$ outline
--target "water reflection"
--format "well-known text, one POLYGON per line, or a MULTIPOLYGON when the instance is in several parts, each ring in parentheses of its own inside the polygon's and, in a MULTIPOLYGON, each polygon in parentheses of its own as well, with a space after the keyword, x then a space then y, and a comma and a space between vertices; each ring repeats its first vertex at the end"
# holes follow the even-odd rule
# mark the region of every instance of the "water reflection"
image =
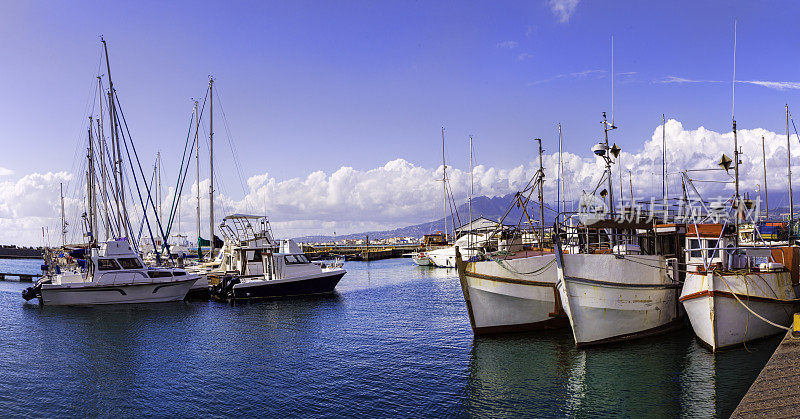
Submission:
POLYGON ((689 328, 641 341, 583 350, 576 349, 569 331, 548 332, 500 337, 476 337, 473 341, 465 391, 465 409, 469 415, 488 415, 512 416, 524 414, 551 416, 624 416, 628 417, 729 416, 774 350, 779 338, 760 342, 748 352, 742 348, 714 355, 697 344, 689 328))

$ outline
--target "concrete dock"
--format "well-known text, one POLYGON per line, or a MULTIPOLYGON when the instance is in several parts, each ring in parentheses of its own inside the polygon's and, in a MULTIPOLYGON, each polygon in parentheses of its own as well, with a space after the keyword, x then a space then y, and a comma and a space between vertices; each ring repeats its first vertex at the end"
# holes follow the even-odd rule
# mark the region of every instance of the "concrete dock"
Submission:
POLYGON ((798 417, 800 413, 800 337, 792 337, 792 332, 788 332, 733 413, 731 418, 748 418, 759 417, 781 418, 798 417))

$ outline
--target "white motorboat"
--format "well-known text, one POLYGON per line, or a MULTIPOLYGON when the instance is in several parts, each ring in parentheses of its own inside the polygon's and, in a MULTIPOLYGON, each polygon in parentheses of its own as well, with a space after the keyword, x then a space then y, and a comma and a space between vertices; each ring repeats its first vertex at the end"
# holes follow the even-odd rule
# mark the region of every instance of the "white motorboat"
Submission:
POLYGON ((432 265, 432 262, 425 251, 422 251, 415 253, 411 256, 412 260, 416 265, 421 266, 428 266, 432 265))
POLYGON ((488 242, 488 235, 468 233, 464 235, 455 241, 454 245, 446 248, 438 249, 427 252, 427 255, 433 265, 437 267, 450 268, 456 268, 456 248, 459 248, 459 252, 463 261, 469 261, 472 257, 477 257, 482 254, 482 250, 488 242))
POLYGON ((23 293, 24 299, 38 298, 43 305, 83 305, 162 302, 183 300, 189 290, 199 277, 177 268, 146 268, 139 256, 131 247, 125 238, 105 241, 97 248, 91 248, 91 252, 84 268, 75 268, 71 271, 61 272, 57 265, 53 267, 53 272, 48 273, 33 287, 26 289, 23 293))
POLYGON ((346 272, 341 262, 327 263, 312 263, 293 240, 282 240, 279 245, 274 242, 267 217, 236 214, 225 218, 221 229, 226 238, 226 244, 223 248, 222 263, 218 271, 222 281, 212 288, 215 296, 225 299, 251 299, 327 293, 333 292, 336 286, 346 272))
POLYGON ((786 247, 735 247, 734 228, 720 224, 702 224, 689 227, 686 238, 687 274, 680 298, 696 335, 701 342, 712 351, 780 333, 785 331, 774 325, 788 326, 796 307, 796 297, 789 271, 783 263, 784 249, 793 250, 786 247))

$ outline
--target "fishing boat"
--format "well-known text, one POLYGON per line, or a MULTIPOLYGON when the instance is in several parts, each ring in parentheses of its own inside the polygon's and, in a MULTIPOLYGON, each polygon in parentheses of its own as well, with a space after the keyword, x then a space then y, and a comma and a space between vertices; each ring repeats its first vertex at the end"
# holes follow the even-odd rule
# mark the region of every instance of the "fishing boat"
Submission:
POLYGON ((138 254, 131 247, 127 239, 115 239, 104 242, 97 248, 92 248, 89 257, 71 271, 61 271, 57 264, 49 264, 54 269, 49 271, 32 287, 25 290, 22 296, 27 300, 38 298, 43 305, 83 305, 182 301, 198 276, 176 268, 146 268, 138 254))
MULTIPOLYGON (((221 230, 226 239, 222 250, 222 262, 216 274, 220 280, 212 286, 212 292, 218 299, 233 300, 268 298, 327 293, 333 292, 336 286, 346 272, 341 261, 335 261, 331 263, 312 263, 293 240, 274 241, 267 217, 254 215, 234 214, 224 218, 221 230)), ((215 273, 209 273, 210 278, 215 273)))
POLYGON ((787 247, 744 247, 736 245, 734 226, 727 224, 700 224, 689 228, 686 238, 687 272, 680 298, 697 338, 708 348, 713 351, 784 332, 780 327, 785 327, 791 323, 791 317, 797 306, 790 271, 782 262, 787 247))
POLYGON ((526 229, 519 226, 512 231, 503 228, 503 222, 513 208, 524 208, 523 214, 531 214, 528 208, 530 192, 538 189, 540 200, 538 204, 540 220, 544 213, 542 186, 544 179, 544 171, 542 166, 524 189, 518 193, 506 213, 497 224, 495 233, 498 237, 498 252, 486 253, 480 260, 464 261, 459 248, 455 260, 472 330, 475 335, 484 334, 514 332, 566 326, 567 322, 556 287, 557 277, 553 250, 543 248, 544 229, 530 229, 534 222, 529 221, 526 229), (526 247, 526 237, 533 239, 526 247), (537 248, 531 248, 531 244, 536 244, 537 248))
POLYGON ((680 325, 677 297, 681 285, 675 275, 677 262, 670 268, 664 254, 658 254, 653 247, 641 245, 656 239, 652 217, 643 217, 639 214, 630 217, 615 213, 611 175, 612 158, 618 158, 619 147, 608 147, 608 132, 617 127, 608 122, 603 112, 605 140, 592 148, 594 153, 606 162, 606 170, 597 187, 607 181, 607 187, 599 195, 608 199, 606 217, 585 217, 575 233, 576 237, 589 237, 579 254, 564 254, 560 235, 556 235, 555 253, 558 278, 557 286, 564 310, 569 319, 576 345, 581 346, 594 345, 643 337, 670 330, 680 325))

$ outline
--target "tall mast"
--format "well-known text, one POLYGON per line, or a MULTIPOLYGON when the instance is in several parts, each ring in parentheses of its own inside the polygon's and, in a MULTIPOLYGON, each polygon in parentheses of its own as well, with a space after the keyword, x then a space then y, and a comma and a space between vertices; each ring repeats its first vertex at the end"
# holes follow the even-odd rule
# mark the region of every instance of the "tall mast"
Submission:
POLYGON ((765 145, 765 140, 763 135, 762 138, 762 159, 763 163, 764 181, 765 203, 766 215, 766 219, 769 219, 768 207, 767 186, 767 173, 766 168, 765 145))
POLYGON ((158 203, 158 216, 160 220, 163 220, 162 207, 162 203, 163 195, 162 197, 161 174, 161 165, 160 150, 157 153, 157 187, 156 196, 158 203))
POLYGON ((61 228, 62 242, 62 246, 66 246, 66 226, 65 215, 64 202, 63 187, 63 183, 60 183, 60 192, 61 214, 61 228))
POLYGON ((666 154, 665 127, 665 114, 662 114, 662 198, 666 206, 667 199, 667 184, 666 161, 666 154))
POLYGON ((442 127, 442 151, 443 173, 442 181, 443 189, 443 201, 444 223, 444 232, 445 242, 447 239, 448 234, 447 227, 447 201, 446 178, 446 169, 447 167, 445 161, 445 148, 444 131, 444 127, 442 127))
POLYGON ((610 126, 607 120, 606 112, 603 112, 604 137, 606 154, 605 153, 606 165, 606 175, 608 183, 609 209, 610 207, 611 215, 615 216, 613 189, 612 181, 611 160, 610 156, 608 156, 610 149, 608 143, 608 132, 616 128, 612 122, 610 126))
POLYGON ((114 98, 114 93, 113 80, 111 76, 110 64, 106 41, 101 36, 101 41, 103 44, 109 82, 109 110, 112 132, 112 148, 115 144, 115 159, 114 163, 115 171, 115 179, 118 197, 117 202, 117 234, 121 234, 122 230, 119 223, 122 223, 122 227, 125 231, 126 238, 130 236, 128 229, 128 224, 123 219, 123 213, 128 214, 125 207, 124 190, 124 183, 121 152, 118 128, 118 123, 114 98), (120 212, 120 203, 122 207, 120 212))
MULTIPOLYGON (((472 198, 474 191, 473 168, 473 139, 471 135, 469 138, 470 166, 470 188, 468 204, 469 210, 470 234, 469 240, 472 241, 472 234, 473 226, 472 222, 473 220, 472 215, 471 204, 472 198)), ((472 246, 470 243, 470 249, 472 246)))
POLYGON ((558 125, 559 133, 559 140, 558 144, 559 150, 559 160, 558 189, 558 196, 557 198, 559 202, 557 203, 558 207, 558 216, 562 216, 562 212, 566 212, 565 203, 564 204, 565 197, 563 193, 563 170, 562 147, 562 130, 560 122, 558 125))
POLYGON ((89 120, 88 136, 89 134, 88 161, 87 194, 88 200, 89 220, 91 235, 91 245, 96 241, 97 227, 97 209, 95 193, 94 176, 94 142, 92 132, 92 118, 90 115, 89 120))
POLYGON ((740 199, 739 186, 739 154, 737 130, 735 115, 735 85, 736 41, 736 29, 737 23, 735 20, 734 35, 733 66, 732 89, 732 128, 734 139, 734 154, 735 176, 735 193, 734 202, 736 207, 735 226, 736 228, 735 241, 738 247, 739 224, 740 211, 742 207, 742 203, 740 199))
POLYGON ((544 245, 544 212, 543 189, 544 173, 542 156, 543 152, 542 145, 542 141, 539 137, 534 140, 538 142, 539 164, 540 165, 539 170, 538 189, 540 212, 540 239, 539 246, 541 250, 544 245))
POLYGON ((788 182, 789 190, 790 212, 789 216, 790 228, 791 230, 791 224, 793 220, 794 209, 793 208, 793 199, 792 182, 791 159, 791 146, 789 126, 789 115, 788 104, 785 105, 786 115, 787 137, 788 170, 788 182))
POLYGON ((106 159, 105 154, 107 148, 104 146, 105 140, 103 128, 103 107, 102 80, 100 76, 97 76, 98 82, 99 106, 100 108, 99 117, 96 121, 98 129, 98 144, 100 157, 101 179, 101 198, 105 211, 105 235, 104 239, 108 241, 109 235, 110 219, 108 215, 108 209, 106 205, 107 192, 106 177, 106 167, 105 163, 106 159))
POLYGON ((194 101, 195 129, 196 158, 197 190, 197 203, 196 207, 197 217, 197 246, 198 260, 200 260, 201 256, 200 229, 201 231, 200 208, 200 182, 199 143, 199 124, 198 105, 198 101, 194 101))
POLYGON ((214 133, 213 126, 213 77, 211 77, 209 83, 210 113, 210 127, 209 148, 210 170, 210 177, 209 196, 210 200, 209 204, 210 242, 210 250, 209 255, 213 258, 214 246, 214 180, 213 157, 213 137, 214 133))

